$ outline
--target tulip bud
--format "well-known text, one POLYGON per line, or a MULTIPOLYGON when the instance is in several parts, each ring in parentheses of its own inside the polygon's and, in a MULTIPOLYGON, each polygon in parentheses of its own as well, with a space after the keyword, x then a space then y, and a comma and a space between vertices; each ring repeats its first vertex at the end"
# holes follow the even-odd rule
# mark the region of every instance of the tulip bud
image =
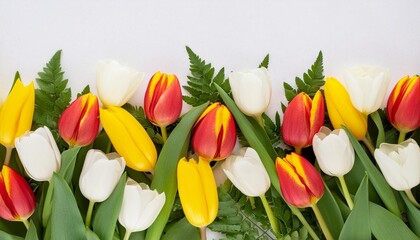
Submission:
POLYGON ((356 109, 366 115, 376 111, 380 108, 384 100, 386 94, 390 79, 389 78, 389 70, 378 67, 372 66, 356 66, 346 70, 344 79, 345 81, 346 88, 353 104, 356 109))
POLYGON ((54 173, 59 171, 61 160, 61 155, 53 136, 48 127, 44 126, 39 128, 32 132, 28 132, 15 140, 16 149, 22 164, 28 176, 37 181, 49 181, 54 173))
POLYGON ((145 74, 137 71, 128 67, 124 66, 117 62, 113 60, 103 60, 98 62, 96 74, 96 82, 98 94, 100 99, 102 103, 105 107, 112 106, 117 106, 119 107, 125 104, 131 98, 138 88, 143 80, 145 74))
POLYGON ((180 84, 178 78, 174 75, 170 75, 160 72, 156 72, 150 80, 144 98, 144 107, 147 118, 155 125, 162 127, 165 127, 173 123, 177 120, 180 115, 182 108, 182 94, 180 84))
POLYGON ((87 153, 81 174, 79 180, 79 186, 82 194, 88 199, 93 202, 102 202, 108 198, 114 189, 118 182, 125 168, 125 163, 124 158, 118 156, 118 154, 110 154, 106 155, 100 150, 91 149, 87 153))
POLYGON ((125 227, 128 232, 133 232, 142 231, 148 228, 154 222, 164 205, 166 200, 165 194, 164 192, 160 194, 155 190, 150 190, 146 184, 142 183, 139 184, 132 179, 128 178, 125 188, 124 193, 123 201, 121 209, 119 216, 119 221, 121 225, 125 227))
POLYGON ((6 220, 11 221, 23 221, 27 219, 31 216, 35 209, 36 205, 34 194, 31 188, 22 176, 21 176, 11 168, 3 164, 0 175, 0 217, 6 220))
POLYGON ((266 68, 262 67, 256 69, 245 71, 232 72, 229 76, 229 82, 231 86, 233 97, 238 108, 244 113, 249 116, 260 116, 267 108, 270 102, 271 96, 271 79, 268 72, 266 68))
POLYGON ((312 101, 306 93, 302 92, 294 97, 285 110, 281 130, 284 142, 289 145, 295 147, 297 150, 311 145, 313 136, 318 132, 320 128, 324 123, 324 100, 320 91, 318 91, 312 101))
POLYGON ((33 81, 25 87, 19 78, 15 83, 10 93, 0 111, 0 143, 4 146, 10 148, 14 147, 15 138, 19 137, 27 131, 31 129, 32 122, 34 110, 35 98, 35 93, 33 81))
POLYGON ((416 76, 412 77, 407 76, 398 81, 398 82, 393 89, 388 99, 387 106, 387 111, 386 111, 388 119, 395 128, 402 132, 409 132, 414 130, 420 127, 420 77, 416 76))
POLYGON ((321 169, 325 174, 332 176, 343 176, 349 172, 353 168, 355 156, 353 147, 346 133, 343 129, 337 129, 333 131, 326 127, 321 127, 320 131, 314 136, 312 144, 313 144, 313 150, 318 162, 321 169))
POLYGON ((386 180, 391 187, 399 191, 408 190, 416 186, 420 183, 420 149, 417 143, 413 139, 409 139, 399 144, 394 144, 382 143, 379 148, 374 151, 374 156, 386 180))
POLYGON ((178 189, 179 195, 184 213, 187 219, 193 226, 200 227, 204 227, 213 222, 217 215, 218 209, 218 197, 216 185, 209 162, 204 160, 199 160, 198 164, 194 159, 187 160, 186 158, 182 158, 179 162, 177 167, 178 189))
POLYGON ((99 121, 98 117, 99 113, 99 106, 98 102, 97 97, 89 93, 79 97, 65 109, 60 118, 58 122, 58 129, 61 136, 70 146, 85 146, 91 144, 95 139, 98 134, 99 130, 99 121))
POLYGON ((208 160, 220 160, 225 158, 230 155, 236 143, 236 129, 233 117, 227 107, 219 103, 213 103, 203 112, 195 124, 192 133, 192 146, 197 155, 208 160))
POLYGON ((328 77, 324 86, 324 91, 328 113, 333 126, 335 129, 339 129, 343 126, 347 127, 352 134, 359 140, 363 139, 365 137, 367 130, 367 117, 360 112, 353 106, 350 98, 345 88, 334 78, 328 77))
POLYGON ((151 171, 154 169, 157 159, 157 154, 155 146, 153 142, 145 130, 137 120, 132 115, 122 108, 110 106, 108 109, 100 109, 100 120, 103 127, 110 139, 117 152, 124 158, 128 167, 138 171, 151 171))
POLYGON ((231 182, 244 194, 248 196, 254 197, 258 197, 264 194, 269 188, 271 183, 268 174, 261 161, 259 157, 257 152, 253 149, 248 147, 249 148, 241 148, 236 155, 231 155, 223 162, 222 166, 223 170, 231 182))
POLYGON ((302 208, 314 205, 322 196, 324 192, 324 185, 321 176, 311 164, 304 157, 292 152, 291 154, 287 154, 285 158, 276 158, 276 166, 282 194, 286 202, 294 206, 302 208))

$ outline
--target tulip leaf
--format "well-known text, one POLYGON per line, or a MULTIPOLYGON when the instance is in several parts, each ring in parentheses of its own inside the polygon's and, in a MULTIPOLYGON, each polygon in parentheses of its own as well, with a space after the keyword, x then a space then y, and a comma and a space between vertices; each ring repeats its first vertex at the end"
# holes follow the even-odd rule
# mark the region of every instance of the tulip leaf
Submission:
POLYGON ((29 229, 27 231, 25 238, 25 240, 37 240, 39 239, 37 233, 37 229, 33 221, 31 221, 30 224, 29 229))
POLYGON ((259 68, 263 67, 267 69, 268 69, 269 63, 269 54, 268 54, 264 57, 263 61, 259 64, 259 68))
POLYGON ((123 199, 125 185, 127 177, 125 172, 120 179, 113 192, 108 199, 103 202, 99 204, 94 214, 92 225, 93 229, 100 239, 105 240, 111 240, 113 239, 115 227, 118 219, 123 199))
POLYGON ((187 220, 185 217, 180 220, 174 224, 170 226, 165 234, 162 238, 162 240, 176 240, 183 239, 196 240, 200 239, 200 233, 197 227, 192 226, 187 220))
POLYGON ((70 188, 62 176, 60 176, 54 173, 50 183, 53 189, 51 205, 51 214, 46 227, 44 239, 67 239, 71 240, 86 239, 86 232, 83 220, 80 214, 76 201, 70 188))
POLYGON ((96 233, 89 229, 86 229, 86 240, 101 240, 96 233))
POLYGON ((383 126, 381 117, 378 111, 376 111, 371 114, 370 115, 370 116, 375 124, 377 128, 378 132, 378 134, 376 144, 376 148, 378 148, 381 143, 385 142, 385 133, 384 128, 383 126))
POLYGON ((347 128, 344 127, 358 157, 356 160, 359 159, 362 163, 367 172, 370 181, 379 195, 381 199, 389 210, 397 216, 400 217, 401 215, 396 199, 391 188, 386 181, 383 176, 380 172, 374 165, 360 144, 347 128))
POLYGON ((408 198, 405 193, 401 192, 400 193, 404 201, 406 206, 406 210, 409 226, 410 226, 412 231, 418 236, 420 237, 420 210, 416 207, 413 204, 408 198))
POLYGON ((374 203, 370 203, 369 207, 370 223, 371 229, 374 236, 378 239, 385 240, 406 239, 415 240, 419 240, 420 238, 415 235, 402 220, 384 208, 374 203))
POLYGON ((350 239, 371 239, 371 231, 369 222, 361 221, 361 219, 369 219, 369 205, 368 182, 368 178, 369 177, 365 176, 362 181, 358 190, 355 196, 355 204, 353 209, 347 219, 340 234, 339 239, 341 240, 350 239))
POLYGON ((165 192, 166 197, 166 201, 160 213, 155 221, 147 231, 146 239, 151 240, 149 239, 159 240, 171 212, 174 203, 177 190, 177 180, 176 176, 177 170, 177 166, 179 159, 185 156, 189 145, 190 132, 195 122, 207 106, 208 102, 199 106, 194 108, 184 115, 178 125, 174 129, 167 140, 160 153, 155 169, 154 177, 151 185, 151 189, 155 189, 160 193, 165 192))
POLYGON ((339 236, 344 224, 343 218, 338 205, 335 200, 331 192, 326 184, 324 184, 324 193, 322 197, 318 202, 317 205, 319 209, 324 217, 324 219, 330 231, 334 238, 334 239, 338 239, 339 236))
POLYGON ((70 185, 72 180, 74 169, 76 164, 77 156, 81 148, 82 147, 75 147, 64 151, 62 154, 61 159, 61 164, 60 168, 59 175, 63 177, 67 183, 68 184, 70 185))
POLYGON ((24 240, 24 238, 17 236, 12 235, 1 230, 0 231, 0 239, 5 240, 24 240))

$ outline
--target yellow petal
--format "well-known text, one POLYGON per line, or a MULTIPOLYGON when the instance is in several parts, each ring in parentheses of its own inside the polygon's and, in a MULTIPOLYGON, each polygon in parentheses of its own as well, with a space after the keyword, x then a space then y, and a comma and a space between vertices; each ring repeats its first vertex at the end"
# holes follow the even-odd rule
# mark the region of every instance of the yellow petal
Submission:
POLYGON ((214 176, 211 168, 209 162, 203 159, 202 161, 200 158, 198 165, 198 169, 200 173, 201 178, 204 192, 207 205, 208 215, 207 219, 208 223, 209 224, 213 222, 217 215, 218 209, 218 199, 217 188, 214 176))

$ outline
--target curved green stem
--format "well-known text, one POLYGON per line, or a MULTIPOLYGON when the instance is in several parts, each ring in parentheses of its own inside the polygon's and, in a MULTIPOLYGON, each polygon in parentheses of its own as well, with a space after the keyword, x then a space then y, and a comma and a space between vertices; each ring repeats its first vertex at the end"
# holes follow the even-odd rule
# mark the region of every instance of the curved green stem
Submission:
POLYGON ((167 132, 166 126, 161 126, 160 129, 161 129, 161 133, 163 141, 163 144, 165 144, 167 140, 168 137, 167 132))
POLYGON ((262 115, 258 115, 254 116, 254 117, 263 129, 265 128, 264 125, 264 121, 262 117, 262 115))
POLYGON ((4 162, 5 163, 3 164, 8 166, 10 162, 11 156, 11 155, 13 148, 7 147, 6 148, 6 153, 4 162))
POLYGON ((344 176, 339 176, 338 178, 340 182, 343 192, 343 194, 350 209, 351 210, 353 209, 354 205, 354 204, 349 193, 347 185, 345 181, 344 176))
POLYGON ((88 210, 86 215, 86 219, 85 224, 86 228, 90 228, 91 221, 92 217, 93 210, 95 202, 94 201, 90 201, 89 203, 88 210))
POLYGON ((302 214, 299 209, 293 206, 289 205, 288 205, 294 215, 297 217, 307 230, 309 234, 312 238, 314 240, 320 240, 313 229, 302 214))
POLYGON ((408 198, 413 204, 414 205, 418 208, 420 208, 420 204, 417 201, 412 193, 411 189, 407 189, 406 191, 405 189, 405 193, 406 193, 408 198))
POLYGON ((272 229, 275 235, 278 236, 280 232, 279 233, 279 228, 277 220, 273 213, 272 209, 271 209, 267 200, 265 196, 265 194, 264 194, 260 196, 260 198, 262 202, 268 218, 272 229))
POLYGON ((327 240, 332 240, 334 239, 320 211, 316 204, 315 204, 311 206, 320 225, 325 237, 326 237, 327 240))
POLYGON ((254 209, 256 208, 255 204, 255 200, 254 197, 248 196, 249 202, 250 200, 251 208, 254 209))
POLYGON ((22 220, 22 222, 25 226, 27 230, 29 229, 30 225, 29 221, 27 219, 23 219, 25 220, 22 220))
POLYGON ((404 141, 406 136, 406 132, 400 131, 399 133, 398 144, 399 144, 404 141))
POLYGON ((376 148, 378 148, 381 143, 385 142, 385 133, 384 129, 380 115, 378 111, 376 111, 370 114, 370 115, 376 126, 378 130, 378 134, 376 144, 376 148))
POLYGON ((129 240, 131 233, 130 231, 126 230, 123 240, 129 240))
POLYGON ((375 149, 371 142, 365 137, 366 138, 364 138, 361 140, 365 145, 373 156, 374 152, 375 149))

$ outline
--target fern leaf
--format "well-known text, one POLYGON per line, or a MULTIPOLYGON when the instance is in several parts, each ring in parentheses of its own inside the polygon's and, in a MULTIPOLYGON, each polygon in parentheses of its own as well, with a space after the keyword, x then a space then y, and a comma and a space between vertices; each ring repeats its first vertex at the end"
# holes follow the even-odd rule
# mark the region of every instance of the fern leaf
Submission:
POLYGON ((269 61, 269 54, 267 54, 264 58, 262 62, 260 63, 259 68, 264 67, 268 69, 269 61))

